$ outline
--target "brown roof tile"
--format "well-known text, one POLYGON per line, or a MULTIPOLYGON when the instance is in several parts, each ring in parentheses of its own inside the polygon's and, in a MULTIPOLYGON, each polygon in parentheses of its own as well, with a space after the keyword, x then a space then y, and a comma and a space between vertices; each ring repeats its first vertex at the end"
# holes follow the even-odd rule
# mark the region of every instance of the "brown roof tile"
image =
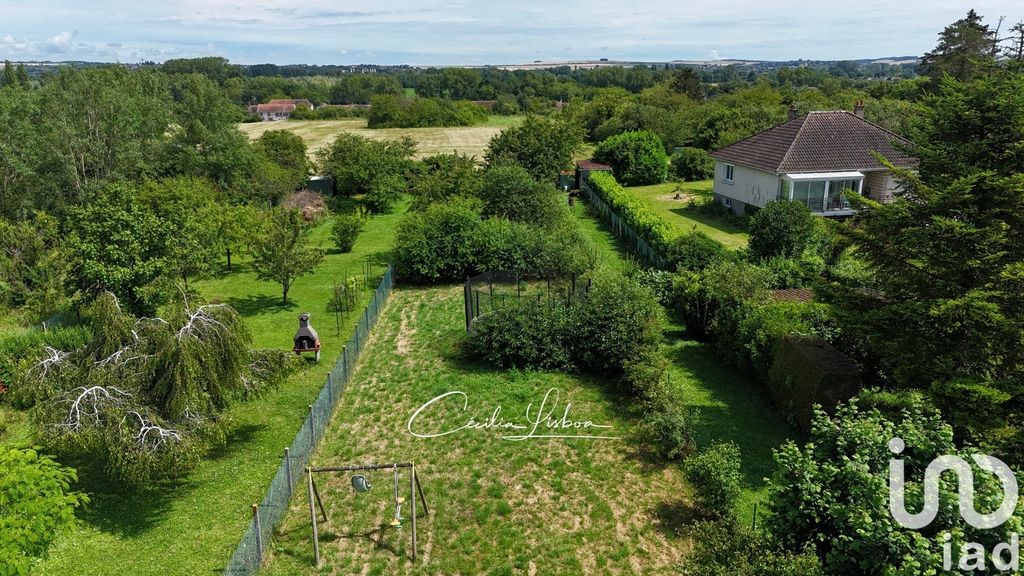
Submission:
POLYGON ((880 169, 885 168, 870 154, 876 151, 898 167, 913 168, 917 166, 917 159, 901 150, 901 146, 913 146, 909 141, 848 111, 811 112, 711 153, 715 159, 776 173, 825 172, 880 169))
POLYGON ((786 289, 778 289, 769 291, 772 299, 777 301, 798 302, 812 302, 815 297, 814 293, 811 289, 801 288, 790 288, 786 289))
POLYGON ((608 165, 599 163, 589 159, 587 160, 579 160, 576 164, 578 168, 582 170, 597 171, 611 171, 612 167, 608 165))

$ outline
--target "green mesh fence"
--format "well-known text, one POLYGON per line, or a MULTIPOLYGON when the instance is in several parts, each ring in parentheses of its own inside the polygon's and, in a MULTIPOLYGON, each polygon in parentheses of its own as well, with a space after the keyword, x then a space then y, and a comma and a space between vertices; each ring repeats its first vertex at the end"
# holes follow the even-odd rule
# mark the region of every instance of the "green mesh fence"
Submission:
POLYGON ((295 488, 301 485, 305 469, 316 446, 321 439, 335 407, 343 392, 351 371, 393 286, 393 268, 389 265, 369 304, 358 318, 353 333, 328 375, 326 382, 281 463, 262 501, 255 510, 251 521, 223 574, 232 576, 253 575, 259 571, 263 556, 271 540, 272 532, 282 521, 295 488))
POLYGON ((583 196, 590 204, 604 222, 608 224, 614 234, 625 242, 629 250, 643 263, 654 267, 663 268, 667 265, 665 259, 641 237, 597 194, 585 182, 581 189, 583 196))

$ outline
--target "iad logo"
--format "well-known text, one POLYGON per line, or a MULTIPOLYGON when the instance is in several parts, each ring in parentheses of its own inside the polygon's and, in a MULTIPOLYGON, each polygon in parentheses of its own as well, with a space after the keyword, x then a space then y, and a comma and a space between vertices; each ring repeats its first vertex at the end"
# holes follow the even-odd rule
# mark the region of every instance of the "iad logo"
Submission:
MULTIPOLYGON (((889 459, 889 506, 892 517, 903 527, 916 530, 926 527, 935 520, 939 509, 940 477, 943 472, 955 471, 958 481, 958 504, 961 517, 971 526, 978 529, 991 529, 1002 525, 1014 514, 1018 500, 1018 483, 1014 473, 1007 464, 994 457, 986 455, 971 455, 977 466, 994 474, 1002 484, 1003 498, 999 507, 991 513, 978 513, 974 506, 974 475, 970 464, 960 456, 944 455, 936 458, 926 467, 923 485, 924 505, 920 512, 912 514, 905 509, 905 471, 903 459, 889 459)), ((1001 571, 1018 570, 1019 556, 1018 534, 1013 534, 1009 543, 998 544, 992 551, 992 561, 995 568, 1001 571), (1010 553, 1009 561, 1005 559, 1006 551, 1010 553)), ((977 543, 966 543, 962 546, 959 564, 961 570, 986 570, 986 556, 984 547, 977 543)), ((946 534, 943 546, 944 570, 952 570, 952 553, 949 534, 946 534)), ((887 443, 890 450, 895 455, 903 454, 905 443, 901 438, 894 438, 887 443)))

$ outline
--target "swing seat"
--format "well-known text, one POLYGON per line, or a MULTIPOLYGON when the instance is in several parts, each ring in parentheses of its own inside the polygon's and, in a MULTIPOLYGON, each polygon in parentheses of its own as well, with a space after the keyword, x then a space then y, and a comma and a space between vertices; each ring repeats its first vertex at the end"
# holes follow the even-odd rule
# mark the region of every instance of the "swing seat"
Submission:
POLYGON ((399 528, 402 527, 401 521, 399 519, 395 518, 390 521, 390 526, 399 528))
POLYGON ((396 503, 400 505, 405 503, 405 498, 403 497, 398 497, 396 501, 396 503))

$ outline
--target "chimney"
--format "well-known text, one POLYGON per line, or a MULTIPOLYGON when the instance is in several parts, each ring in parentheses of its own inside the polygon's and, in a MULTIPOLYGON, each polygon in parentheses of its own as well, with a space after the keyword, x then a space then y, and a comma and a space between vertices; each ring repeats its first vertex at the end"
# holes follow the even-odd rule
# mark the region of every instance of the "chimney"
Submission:
POLYGON ((798 111, 795 105, 791 105, 788 111, 788 118, 789 120, 793 120, 798 117, 798 111))
POLYGON ((858 100, 855 105, 853 111, 854 115, 860 118, 864 118, 864 114, 865 106, 863 100, 858 100))

